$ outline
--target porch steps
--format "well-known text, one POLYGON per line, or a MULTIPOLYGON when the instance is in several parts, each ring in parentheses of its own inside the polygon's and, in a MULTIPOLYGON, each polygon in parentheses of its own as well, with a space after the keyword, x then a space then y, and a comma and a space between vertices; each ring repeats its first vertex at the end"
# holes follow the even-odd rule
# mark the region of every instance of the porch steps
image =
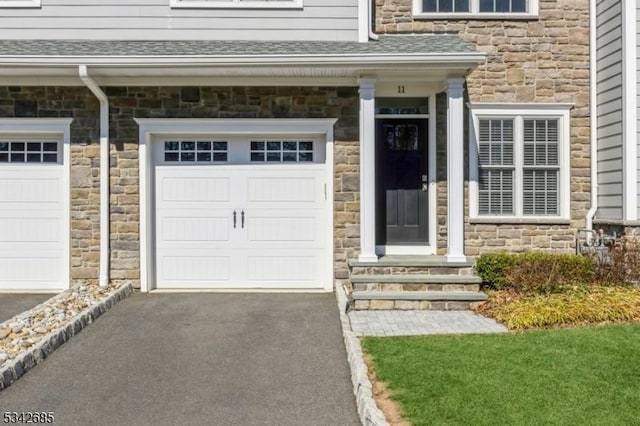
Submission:
POLYGON ((357 310, 391 309, 412 310, 466 310, 483 301, 488 297, 480 291, 481 279, 473 273, 473 262, 448 263, 445 258, 434 256, 383 256, 376 262, 361 262, 354 258, 349 261, 351 272, 350 278, 353 290, 351 296, 353 302, 352 307, 357 310))

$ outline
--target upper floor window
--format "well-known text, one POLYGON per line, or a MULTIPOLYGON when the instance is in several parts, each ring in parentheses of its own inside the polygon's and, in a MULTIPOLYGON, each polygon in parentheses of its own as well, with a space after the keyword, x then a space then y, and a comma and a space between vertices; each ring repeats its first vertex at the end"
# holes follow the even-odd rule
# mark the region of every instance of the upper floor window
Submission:
POLYGON ((303 8, 303 0, 170 0, 170 6, 173 8, 251 8, 258 9, 281 8, 303 8))
POLYGON ((41 6, 41 0, 0 0, 0 8, 33 8, 41 6))
POLYGON ((520 18, 524 18, 537 16, 538 10, 538 0, 414 0, 414 13, 417 17, 432 18, 441 18, 445 17, 456 18, 468 18, 472 17, 483 18, 489 17, 520 18))

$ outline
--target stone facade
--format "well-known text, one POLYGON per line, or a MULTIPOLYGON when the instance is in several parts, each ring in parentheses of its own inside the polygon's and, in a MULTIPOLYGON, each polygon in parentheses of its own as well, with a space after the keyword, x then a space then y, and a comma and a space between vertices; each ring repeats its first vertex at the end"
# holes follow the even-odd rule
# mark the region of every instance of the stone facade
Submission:
MULTIPOLYGON (((576 106, 571 110, 571 224, 483 224, 470 222, 466 200, 465 253, 470 256, 492 251, 522 251, 536 248, 559 251, 574 250, 575 230, 583 227, 590 200, 589 68, 589 0, 540 0, 539 19, 519 20, 419 20, 412 18, 411 0, 376 0, 376 32, 381 33, 456 33, 488 55, 487 59, 466 77, 466 100, 472 102, 571 103, 576 106)), ((127 281, 138 287, 140 279, 138 133, 137 118, 339 118, 335 127, 334 272, 337 283, 349 282, 350 272, 347 260, 358 255, 360 242, 359 145, 359 100, 357 87, 155 87, 106 87, 105 91, 110 101, 111 184, 111 276, 113 281, 127 281)), ((74 117, 71 133, 71 275, 73 282, 97 282, 99 262, 99 104, 86 87, 0 87, 0 117, 74 117)), ((446 94, 436 95, 437 159, 437 253, 446 254, 447 237, 446 136, 446 94)), ((465 152, 464 167, 468 179, 468 157, 465 152)), ((465 115, 465 139, 469 123, 465 115)))
MULTIPOLYGON (((335 193, 334 216, 335 274, 337 279, 348 279, 347 259, 354 256, 359 247, 359 191, 358 92, 354 87, 108 87, 105 90, 110 102, 110 119, 111 163, 110 177, 111 225, 111 277, 114 282, 127 281, 138 287, 140 278, 138 128, 133 118, 338 118, 334 131, 335 141, 335 193)), ((0 117, 74 117, 71 129, 71 274, 72 282, 97 282, 99 263, 99 103, 85 87, 0 87, 0 117)))
MULTIPOLYGON (((533 249, 560 251, 571 251, 575 249, 575 229, 584 228, 584 218, 590 206, 590 140, 589 115, 589 0, 539 0, 539 19, 517 20, 438 20, 414 19, 412 15, 412 0, 376 0, 376 32, 383 34, 406 33, 455 33, 487 54, 486 62, 481 64, 466 77, 467 102, 572 103, 570 152, 571 218, 569 225, 507 224, 473 224, 468 219, 468 203, 466 201, 465 254, 471 256, 492 251, 523 251, 533 249)), ((438 231, 438 254, 446 253, 446 114, 446 99, 442 94, 437 97, 438 231)), ((467 155, 465 155, 465 177, 468 173, 467 155)), ((468 123, 464 122, 467 136, 468 123)))

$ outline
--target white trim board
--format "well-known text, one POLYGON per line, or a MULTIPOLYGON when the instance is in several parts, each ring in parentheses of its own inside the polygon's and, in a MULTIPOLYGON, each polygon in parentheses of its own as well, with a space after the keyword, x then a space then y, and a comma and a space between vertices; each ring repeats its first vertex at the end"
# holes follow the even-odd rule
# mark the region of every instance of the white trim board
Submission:
POLYGON ((153 158, 152 141, 154 136, 163 136, 179 134, 196 135, 200 134, 263 135, 321 135, 325 137, 325 180, 327 189, 325 231, 329 237, 325 239, 326 258, 324 271, 325 291, 333 291, 333 207, 334 181, 333 177, 334 141, 333 127, 337 119, 181 119, 163 118, 159 119, 134 118, 139 126, 140 217, 140 245, 141 291, 146 292, 154 289, 154 276, 153 223, 154 217, 153 200, 153 158))
POLYGON ((622 139, 623 143, 623 178, 622 182, 623 192, 623 221, 634 221, 638 219, 638 202, 637 123, 637 94, 636 79, 637 73, 636 8, 636 0, 623 0, 622 5, 622 43, 623 47, 622 60, 623 64, 622 73, 623 131, 622 139))
POLYGON ((234 9, 238 8, 247 9, 303 9, 303 0, 283 0, 275 1, 263 0, 219 0, 215 1, 201 0, 170 0, 170 8, 190 8, 213 9, 234 9))

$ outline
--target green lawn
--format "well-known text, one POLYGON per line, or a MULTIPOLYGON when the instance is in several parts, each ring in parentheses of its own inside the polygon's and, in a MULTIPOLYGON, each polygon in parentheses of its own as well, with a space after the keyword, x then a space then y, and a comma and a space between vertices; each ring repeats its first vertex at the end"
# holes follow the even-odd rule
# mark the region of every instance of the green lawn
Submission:
POLYGON ((395 400, 400 403, 408 420, 415 425, 640 425, 640 324, 528 332, 524 334, 457 336, 420 336, 393 338, 364 338, 363 343, 365 351, 372 355, 378 378, 387 384, 395 400))

